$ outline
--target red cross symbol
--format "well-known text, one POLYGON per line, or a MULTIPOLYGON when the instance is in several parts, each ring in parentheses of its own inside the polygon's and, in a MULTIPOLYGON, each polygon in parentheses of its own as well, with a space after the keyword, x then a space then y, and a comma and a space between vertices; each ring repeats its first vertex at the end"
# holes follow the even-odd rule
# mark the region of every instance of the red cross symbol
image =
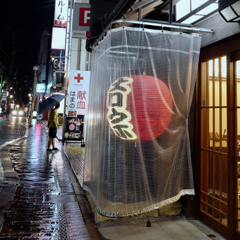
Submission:
POLYGON ((79 73, 77 77, 74 77, 74 79, 76 79, 79 84, 81 79, 82 80, 85 78, 81 77, 81 76, 79 73))

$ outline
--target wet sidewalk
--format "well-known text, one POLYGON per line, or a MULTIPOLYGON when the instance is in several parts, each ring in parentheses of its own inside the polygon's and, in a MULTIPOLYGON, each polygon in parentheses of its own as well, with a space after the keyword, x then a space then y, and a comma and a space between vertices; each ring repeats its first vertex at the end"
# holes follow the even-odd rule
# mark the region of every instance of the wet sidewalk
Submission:
MULTIPOLYGON (((224 240, 225 238, 198 220, 189 220, 182 216, 169 217, 157 218, 153 218, 154 222, 151 223, 151 227, 147 227, 147 223, 148 219, 143 219, 133 218, 127 222, 123 220, 110 222, 106 221, 102 223, 96 225, 100 240, 169 240, 206 240, 211 239, 220 240, 224 240)), ((79 182, 82 186, 83 180, 84 156, 85 147, 82 147, 80 142, 70 142, 64 144, 64 150, 68 158, 75 175, 78 179, 79 182)))
POLYGON ((35 124, 26 134, 25 136, 14 143, 8 145, 1 150, 2 164, 4 171, 3 181, 0 186, 0 239, 82 239, 86 240, 95 239, 96 235, 93 235, 94 229, 89 229, 89 224, 86 225, 83 216, 88 220, 89 216, 88 210, 86 209, 84 195, 76 180, 65 154, 64 153, 60 142, 56 141, 59 151, 47 153, 47 146, 48 139, 47 127, 43 124, 35 124))
MULTIPOLYGON (((146 222, 138 221, 132 221, 132 225, 120 221, 113 224, 106 223, 95 226, 91 215, 88 210, 85 195, 79 183, 83 182, 84 149, 79 142, 65 143, 64 146, 58 140, 56 145, 60 150, 56 152, 47 153, 48 130, 45 123, 35 124, 26 134, 26 135, 17 141, 6 146, 1 150, 2 164, 4 171, 4 181, 0 187, 0 239, 47 239, 52 240, 56 239, 85 240, 132 240, 136 239, 153 240, 171 240, 175 239, 196 240, 214 239, 223 240, 224 238, 197 220, 188 220, 180 216, 171 219, 167 217, 165 221, 156 219, 151 223, 151 227, 147 227, 146 222)), ((58 138, 62 137, 61 126, 58 130, 58 138)))

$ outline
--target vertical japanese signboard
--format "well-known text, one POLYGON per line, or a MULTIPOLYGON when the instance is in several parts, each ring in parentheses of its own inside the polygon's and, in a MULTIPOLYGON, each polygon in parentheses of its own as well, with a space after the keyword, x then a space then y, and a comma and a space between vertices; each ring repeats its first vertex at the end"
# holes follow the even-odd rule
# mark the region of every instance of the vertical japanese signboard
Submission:
POLYGON ((82 3, 75 3, 74 5, 73 22, 72 37, 75 38, 87 38, 89 37, 90 19, 90 4, 82 3))
POLYGON ((54 22, 54 26, 67 26, 67 22, 68 6, 68 0, 55 0, 55 7, 54 22))
POLYGON ((70 73, 70 79, 68 93, 69 93, 68 104, 68 116, 71 117, 75 117, 80 114, 81 115, 85 115, 87 114, 88 100, 89 91, 90 75, 90 71, 71 70, 70 73))

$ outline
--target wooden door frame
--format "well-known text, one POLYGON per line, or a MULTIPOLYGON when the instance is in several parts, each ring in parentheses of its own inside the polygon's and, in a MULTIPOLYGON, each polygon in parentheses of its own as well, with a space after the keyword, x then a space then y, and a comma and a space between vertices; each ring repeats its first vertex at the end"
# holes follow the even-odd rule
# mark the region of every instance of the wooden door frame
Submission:
POLYGON ((236 184, 235 161, 236 157, 235 150, 236 145, 235 132, 235 111, 235 69, 236 51, 240 51, 240 36, 235 36, 228 39, 226 39, 220 42, 202 49, 201 50, 198 73, 197 77, 196 86, 196 145, 195 166, 194 173, 195 171, 196 206, 197 204, 195 215, 196 218, 200 218, 202 220, 208 225, 213 228, 228 239, 235 240, 235 235, 239 235, 236 233, 235 208, 236 204, 235 193, 236 184), (202 71, 205 71, 202 68, 202 63, 225 55, 227 58, 227 116, 228 138, 228 208, 228 226, 225 226, 219 222, 214 220, 208 215, 200 211, 200 200, 201 178, 201 95, 202 97, 201 81, 202 71), (231 215, 234 214, 234 217, 231 215))

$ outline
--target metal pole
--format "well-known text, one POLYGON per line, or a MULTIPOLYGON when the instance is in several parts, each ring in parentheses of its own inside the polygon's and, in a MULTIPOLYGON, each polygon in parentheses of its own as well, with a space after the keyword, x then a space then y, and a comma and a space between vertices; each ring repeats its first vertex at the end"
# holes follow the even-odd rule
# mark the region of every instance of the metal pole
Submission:
POLYGON ((158 20, 142 19, 142 21, 128 20, 116 20, 110 23, 103 31, 98 38, 93 44, 91 47, 92 50, 96 47, 100 40, 101 41, 103 39, 106 33, 111 27, 113 25, 118 24, 122 24, 126 23, 142 25, 147 26, 154 26, 162 28, 167 28, 183 30, 192 31, 203 32, 210 33, 214 33, 214 29, 210 29, 193 27, 192 25, 188 25, 179 23, 171 23, 159 21, 158 20))
POLYGON ((71 44, 72 22, 72 6, 73 1, 71 0, 70 1, 70 10, 69 23, 68 28, 69 26, 68 33, 68 46, 66 66, 66 70, 65 87, 65 94, 66 98, 64 100, 63 120, 62 138, 62 142, 66 141, 65 140, 65 136, 66 120, 66 114, 67 108, 66 110, 67 100, 67 92, 69 83, 70 67, 70 48, 71 44))
MULTIPOLYGON (((36 107, 36 112, 38 112, 39 108, 39 96, 36 96, 37 100, 36 107)), ((38 119, 37 117, 37 121, 38 123, 38 119)))
POLYGON ((29 123, 29 127, 30 127, 34 126, 32 125, 33 113, 35 100, 35 96, 36 82, 36 73, 38 68, 35 66, 33 68, 34 72, 34 76, 33 89, 32 103, 31 108, 30 119, 29 123))
POLYGON ((170 0, 169 3, 169 22, 171 25, 172 21, 172 17, 173 9, 173 5, 172 0, 170 0))

